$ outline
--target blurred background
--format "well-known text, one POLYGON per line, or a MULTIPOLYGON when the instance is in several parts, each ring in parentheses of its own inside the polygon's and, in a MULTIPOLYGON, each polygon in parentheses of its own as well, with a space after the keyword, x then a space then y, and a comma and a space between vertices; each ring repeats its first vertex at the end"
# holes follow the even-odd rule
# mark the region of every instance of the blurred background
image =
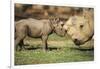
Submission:
POLYGON ((92 9, 90 8, 85 8, 81 7, 83 8, 79 7, 73 7, 59 6, 55 6, 41 5, 37 5, 33 4, 35 5, 29 4, 22 4, 16 3, 15 6, 15 19, 16 21, 21 19, 30 18, 28 17, 39 19, 45 19, 43 18, 47 19, 51 16, 53 16, 60 17, 65 19, 69 17, 71 15, 80 15, 78 14, 82 13, 83 9, 92 9))

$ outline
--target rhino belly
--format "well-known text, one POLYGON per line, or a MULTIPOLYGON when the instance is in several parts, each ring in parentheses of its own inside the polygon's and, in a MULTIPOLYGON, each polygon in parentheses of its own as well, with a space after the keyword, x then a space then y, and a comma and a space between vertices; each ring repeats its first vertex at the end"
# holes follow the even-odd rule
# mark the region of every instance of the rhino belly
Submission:
POLYGON ((42 34, 40 33, 42 33, 40 28, 36 27, 32 27, 28 29, 28 36, 33 37, 41 37, 42 34))

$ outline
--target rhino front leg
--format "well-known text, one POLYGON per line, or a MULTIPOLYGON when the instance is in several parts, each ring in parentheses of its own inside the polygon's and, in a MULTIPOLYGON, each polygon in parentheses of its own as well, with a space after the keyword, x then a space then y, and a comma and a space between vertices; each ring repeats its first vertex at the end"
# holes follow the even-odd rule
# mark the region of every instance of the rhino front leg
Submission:
POLYGON ((20 48, 19 51, 23 50, 27 50, 26 49, 24 45, 24 39, 22 39, 19 44, 20 48))
POLYGON ((43 51, 47 51, 48 49, 48 43, 47 45, 48 36, 47 35, 43 35, 42 37, 43 47, 43 51))

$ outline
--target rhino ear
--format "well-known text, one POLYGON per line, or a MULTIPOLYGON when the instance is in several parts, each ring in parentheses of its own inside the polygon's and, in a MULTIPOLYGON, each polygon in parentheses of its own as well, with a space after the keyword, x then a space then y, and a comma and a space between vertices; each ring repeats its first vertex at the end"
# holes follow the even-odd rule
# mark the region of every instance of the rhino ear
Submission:
POLYGON ((56 18, 56 21, 59 22, 60 20, 60 18, 56 18))
POLYGON ((72 17, 71 21, 73 25, 75 25, 76 19, 76 17, 72 17))
POLYGON ((54 18, 52 21, 55 23, 53 24, 58 24, 59 20, 59 18, 54 18))
POLYGON ((69 25, 68 26, 72 25, 73 21, 72 19, 73 17, 74 16, 70 17, 69 17, 67 21, 66 20, 65 25, 69 25))

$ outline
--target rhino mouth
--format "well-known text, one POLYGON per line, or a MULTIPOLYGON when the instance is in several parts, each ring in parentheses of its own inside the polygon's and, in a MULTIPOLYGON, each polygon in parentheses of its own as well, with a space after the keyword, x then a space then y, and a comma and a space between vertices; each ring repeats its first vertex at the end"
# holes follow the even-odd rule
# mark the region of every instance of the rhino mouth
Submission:
POLYGON ((75 43, 75 45, 80 45, 82 44, 78 41, 73 43, 75 43))
POLYGON ((75 45, 79 46, 80 45, 81 45, 85 43, 79 40, 75 39, 74 41, 75 45))

